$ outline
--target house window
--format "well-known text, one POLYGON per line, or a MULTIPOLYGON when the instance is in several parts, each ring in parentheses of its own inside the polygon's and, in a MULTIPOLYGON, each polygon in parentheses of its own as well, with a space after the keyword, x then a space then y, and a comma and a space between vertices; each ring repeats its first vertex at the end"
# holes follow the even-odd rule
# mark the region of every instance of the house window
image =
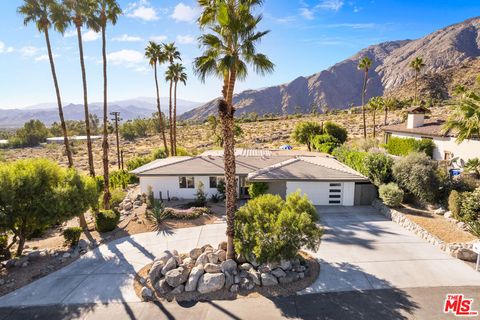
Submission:
POLYGON ((216 189, 220 183, 225 181, 225 178, 222 176, 218 176, 216 177, 209 177, 209 187, 212 189, 216 189))
POLYGON ((444 151, 444 160, 445 160, 449 161, 453 159, 453 153, 448 151, 444 151))
POLYGON ((179 188, 182 189, 191 189, 195 188, 194 176, 185 176, 183 177, 179 177, 179 188))

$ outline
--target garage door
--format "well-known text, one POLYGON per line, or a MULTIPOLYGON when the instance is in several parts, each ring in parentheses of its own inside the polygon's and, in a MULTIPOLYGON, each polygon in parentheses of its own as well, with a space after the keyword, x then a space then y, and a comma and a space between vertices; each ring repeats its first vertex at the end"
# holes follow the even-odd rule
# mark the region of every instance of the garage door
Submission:
POLYGON ((354 193, 355 183, 351 182, 313 182, 287 181, 287 194, 300 190, 302 193, 307 195, 314 205, 334 205, 352 206, 354 193))
POLYGON ((343 183, 329 183, 328 188, 328 205, 342 205, 343 203, 343 183))

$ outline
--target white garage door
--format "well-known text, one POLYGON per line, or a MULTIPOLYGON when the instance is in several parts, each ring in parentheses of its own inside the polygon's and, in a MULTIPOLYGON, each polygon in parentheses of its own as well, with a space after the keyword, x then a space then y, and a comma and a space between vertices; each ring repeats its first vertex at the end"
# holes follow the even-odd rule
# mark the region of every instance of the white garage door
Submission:
POLYGON ((287 184, 287 194, 295 192, 299 190, 304 194, 312 201, 314 205, 329 205, 336 206, 334 205, 352 206, 354 197, 354 182, 307 182, 289 181, 287 184))

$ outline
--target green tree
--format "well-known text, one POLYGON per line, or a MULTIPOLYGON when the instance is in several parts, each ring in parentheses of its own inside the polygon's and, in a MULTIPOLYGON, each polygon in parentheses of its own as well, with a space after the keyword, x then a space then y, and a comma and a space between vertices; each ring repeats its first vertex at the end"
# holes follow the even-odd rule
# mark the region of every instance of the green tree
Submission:
POLYGON ((478 158, 472 158, 467 161, 467 162, 464 169, 465 169, 465 171, 475 174, 475 175, 478 179, 480 176, 480 159, 478 158))
POLYGON ((368 74, 370 69, 372 65, 372 60, 368 57, 364 56, 359 62, 358 69, 363 70, 365 74, 364 77, 362 92, 362 105, 363 125, 364 137, 366 140, 367 136, 366 123, 365 100, 366 92, 368 80, 368 74))
POLYGON ((414 102, 417 103, 418 103, 418 75, 425 66, 425 65, 422 58, 421 57, 417 57, 410 62, 410 67, 414 70, 415 74, 415 93, 414 102))
POLYGON ((465 140, 480 137, 480 95, 472 91, 470 91, 455 105, 453 111, 448 118, 444 126, 444 131, 446 132, 451 130, 457 132, 457 143, 461 143, 465 140))
POLYGON ((177 90, 178 82, 182 82, 186 86, 187 76, 184 66, 178 63, 176 63, 169 66, 166 73, 166 80, 173 82, 174 86, 174 92, 173 115, 173 119, 172 123, 173 127, 172 131, 173 133, 173 144, 174 150, 173 148, 172 153, 175 157, 177 154, 176 150, 177 140, 177 135, 176 131, 177 123, 177 90))
POLYGON ((24 124, 23 128, 17 130, 15 136, 10 140, 11 144, 15 146, 26 147, 31 147, 38 146, 40 143, 45 142, 49 132, 45 125, 39 120, 31 120, 24 124))
POLYGON ((316 135, 320 135, 323 133, 322 128, 318 123, 314 122, 300 122, 296 124, 296 125, 292 134, 292 139, 298 143, 307 145, 308 150, 311 151, 312 149, 312 140, 316 135))
POLYGON ((377 111, 384 109, 385 102, 383 98, 381 97, 374 97, 369 100, 368 104, 368 108, 371 112, 372 113, 373 127, 373 136, 375 139, 376 135, 376 115, 377 111))
POLYGON ((208 75, 217 76, 223 80, 222 95, 223 99, 219 101, 219 115, 221 120, 224 142, 224 155, 226 186, 227 243, 227 259, 235 258, 235 250, 233 245, 236 204, 235 163, 234 148, 235 144, 234 137, 234 113, 233 96, 236 81, 246 79, 248 72, 249 63, 257 73, 262 74, 273 71, 274 65, 265 55, 257 52, 256 47, 260 41, 269 31, 257 31, 258 26, 262 19, 261 15, 254 15, 253 10, 263 3, 259 0, 222 0, 216 1, 198 0, 202 11, 198 21, 201 28, 208 27, 211 31, 200 36, 199 40, 201 46, 204 50, 201 56, 195 59, 194 65, 195 71, 203 82, 208 75))
MULTIPOLYGON (((24 24, 27 25, 34 22, 37 28, 40 33, 44 33, 48 54, 55 90, 59 115, 64 141, 65 148, 69 166, 70 167, 74 166, 72 154, 70 147, 67 130, 64 118, 61 95, 57 78, 54 59, 50 41, 49 30, 52 26, 52 21, 55 20, 55 13, 59 9, 59 5, 53 0, 24 0, 24 4, 17 9, 19 13, 24 16, 24 24)), ((60 24, 58 20, 54 26, 55 30, 63 34, 67 28, 67 23, 60 24)))
POLYGON ((17 255, 21 255, 26 239, 32 235, 36 230, 43 229, 56 223, 65 221, 84 212, 96 203, 98 196, 95 182, 93 178, 81 176, 73 169, 64 169, 49 160, 41 159, 30 159, 0 164, 0 214, 0 226, 12 232, 14 236, 12 245, 18 241, 17 255))
POLYGON ((348 137, 348 131, 343 127, 335 123, 330 121, 326 121, 323 125, 323 133, 327 134, 337 139, 341 144, 345 143, 348 137))
POLYGON ((396 99, 392 98, 387 98, 385 99, 384 100, 383 106, 384 116, 384 123, 385 127, 387 125, 388 117, 388 112, 391 111, 395 110, 397 108, 398 102, 396 99))
MULTIPOLYGON (((171 155, 174 155, 174 124, 173 103, 173 87, 174 83, 173 79, 167 79, 169 82, 169 123, 170 145, 170 151, 171 155)), ((181 55, 174 43, 163 44, 163 51, 166 57, 166 59, 169 63, 171 68, 174 64, 176 60, 181 60, 181 55)))

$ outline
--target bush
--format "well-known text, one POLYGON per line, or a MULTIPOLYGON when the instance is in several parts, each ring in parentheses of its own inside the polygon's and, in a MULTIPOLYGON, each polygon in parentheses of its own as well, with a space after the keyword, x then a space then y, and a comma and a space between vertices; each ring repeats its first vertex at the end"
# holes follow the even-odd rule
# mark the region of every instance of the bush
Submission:
POLYGON ((220 202, 221 198, 221 197, 218 193, 214 193, 216 194, 212 194, 210 197, 210 201, 213 203, 217 203, 220 202))
POLYGON ((471 222, 475 221, 480 220, 480 187, 474 191, 465 193, 462 196, 463 200, 461 204, 460 218, 459 220, 466 222, 471 222))
POLYGON ((292 139, 298 143, 307 145, 308 150, 311 151, 312 139, 317 135, 322 135, 322 128, 318 123, 314 122, 300 122, 296 124, 296 125, 292 134, 292 139))
POLYGON ((406 156, 412 153, 416 152, 420 152, 424 153, 430 157, 434 156, 433 155, 433 151, 435 147, 433 140, 427 139, 419 139, 410 138, 390 137, 388 142, 386 145, 386 150, 391 154, 399 156, 406 156))
POLYGON ((207 201, 206 195, 204 191, 204 186, 203 182, 200 181, 197 185, 197 188, 195 197, 194 206, 199 207, 204 207, 207 201))
POLYGON ((305 248, 317 251, 323 231, 316 226, 312 214, 315 210, 314 206, 306 201, 297 202, 300 196, 299 194, 287 197, 286 202, 278 195, 265 194, 251 200, 237 211, 235 222, 235 250, 246 257, 254 257, 260 263, 278 261, 282 259, 291 259, 295 257, 300 249, 305 248))
POLYGON ((328 121, 324 123, 323 128, 324 134, 330 135, 331 136, 335 138, 342 144, 346 142, 348 135, 347 130, 343 127, 330 121, 328 121))
POLYGON ((80 239, 81 234, 83 230, 82 229, 81 227, 71 227, 64 230, 63 235, 65 239, 65 242, 71 247, 73 247, 77 245, 80 239))
POLYGON ((152 207, 151 211, 147 211, 150 218, 154 219, 157 225, 159 225, 170 216, 169 211, 165 210, 165 206, 163 202, 158 200, 154 200, 153 209, 152 207))
POLYGON ((321 134, 323 135, 317 135, 312 139, 312 143, 314 147, 317 151, 330 154, 337 148, 341 145, 340 141, 336 138, 330 135, 326 134, 321 134))
POLYGON ((405 158, 398 160, 393 167, 393 175, 395 180, 402 189, 417 198, 424 204, 433 203, 436 198, 436 193, 439 188, 439 184, 437 174, 437 163, 429 158, 427 155, 419 153, 412 153, 405 158))
POLYGON ((394 161, 391 157, 385 154, 376 152, 378 153, 370 153, 366 154, 363 163, 363 170, 365 170, 366 175, 376 186, 380 186, 382 184, 386 184, 392 181, 392 169, 394 161))
POLYGON ((250 183, 248 187, 248 193, 250 197, 252 199, 257 197, 266 193, 268 189, 268 184, 264 182, 252 182, 254 183, 250 183))
POLYGON ((129 159, 126 163, 126 164, 128 171, 131 171, 136 169, 140 167, 153 161, 152 158, 147 156, 148 157, 136 157, 129 159))
POLYGON ((403 190, 395 183, 390 183, 388 184, 384 184, 380 185, 379 189, 379 193, 380 197, 384 203, 388 206, 393 207, 397 207, 401 204, 403 200, 404 194, 403 190))
POLYGON ((102 232, 109 232, 115 229, 119 221, 120 216, 119 213, 113 210, 101 210, 95 214, 95 223, 97 231, 102 232))
POLYGON ((478 220, 474 221, 467 222, 468 229, 472 235, 476 236, 476 237, 480 238, 480 221, 478 220))
POLYGON ((368 154, 367 152, 359 151, 342 146, 334 150, 333 155, 341 162, 368 177, 368 173, 365 167, 365 159, 368 154))
POLYGON ((115 189, 117 188, 121 188, 125 189, 129 184, 134 183, 135 183, 136 178, 134 175, 130 174, 125 170, 114 170, 116 171, 111 171, 109 177, 110 187, 115 189))
POLYGON ((450 194, 448 200, 448 208, 452 213, 454 218, 458 220, 460 218, 461 210, 462 197, 462 193, 459 192, 455 190, 452 190, 450 194))
MULTIPOLYGON (((114 189, 110 191, 111 193, 110 204, 110 208, 117 208, 120 204, 125 198, 126 197, 126 193, 124 190, 120 189, 114 189)), ((99 207, 102 208, 104 207, 103 200, 103 194, 99 196, 99 207)))

